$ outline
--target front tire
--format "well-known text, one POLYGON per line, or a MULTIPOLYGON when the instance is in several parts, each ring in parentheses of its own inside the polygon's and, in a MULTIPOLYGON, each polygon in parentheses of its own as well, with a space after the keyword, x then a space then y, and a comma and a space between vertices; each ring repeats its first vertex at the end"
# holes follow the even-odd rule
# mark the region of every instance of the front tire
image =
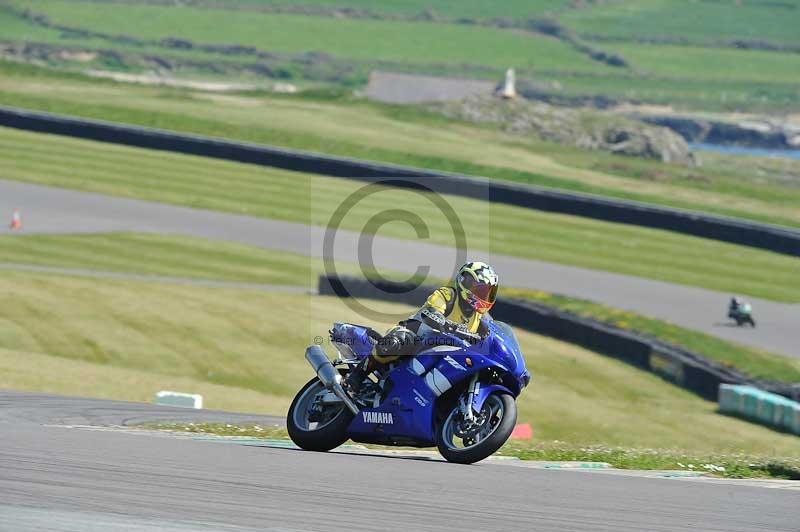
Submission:
POLYGON ((292 441, 304 450, 325 452, 333 449, 348 441, 347 429, 353 418, 352 414, 343 403, 329 405, 323 410, 320 421, 309 421, 309 411, 319 393, 325 391, 324 385, 315 377, 310 381, 298 392, 291 405, 287 414, 287 430, 292 441))
POLYGON ((517 417, 517 409, 515 399, 506 393, 492 393, 486 400, 479 417, 480 423, 467 428, 458 404, 454 405, 449 413, 436 430, 436 442, 439 451, 447 461, 456 463, 469 464, 485 459, 495 453, 508 439, 515 426, 517 417))

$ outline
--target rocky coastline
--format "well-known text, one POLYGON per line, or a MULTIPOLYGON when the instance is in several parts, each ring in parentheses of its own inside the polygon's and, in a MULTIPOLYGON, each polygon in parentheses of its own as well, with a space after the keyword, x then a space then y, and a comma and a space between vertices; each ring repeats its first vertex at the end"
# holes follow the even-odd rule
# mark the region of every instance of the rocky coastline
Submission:
POLYGON ((650 115, 633 113, 625 115, 632 119, 659 126, 666 127, 676 132, 688 142, 730 146, 779 150, 800 150, 800 124, 792 124, 784 120, 768 118, 718 119, 685 115, 655 114, 650 115))
POLYGON ((428 104, 429 108, 450 118, 479 123, 495 123, 508 133, 523 136, 533 135, 541 139, 588 150, 600 150, 618 154, 659 160, 663 162, 692 166, 697 163, 685 139, 670 129, 627 118, 613 113, 587 109, 576 109, 550 105, 542 102, 519 99, 505 99, 490 95, 469 97, 461 100, 428 104))

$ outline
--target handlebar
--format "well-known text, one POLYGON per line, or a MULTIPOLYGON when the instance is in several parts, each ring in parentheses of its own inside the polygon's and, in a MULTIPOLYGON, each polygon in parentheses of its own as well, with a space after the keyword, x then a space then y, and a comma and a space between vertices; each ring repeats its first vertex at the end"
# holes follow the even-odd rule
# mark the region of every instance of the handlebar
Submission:
POLYGON ((474 344, 478 342, 482 339, 480 335, 470 332, 465 325, 451 321, 441 314, 426 308, 421 311, 421 316, 425 324, 434 329, 440 332, 451 334, 459 338, 474 344))

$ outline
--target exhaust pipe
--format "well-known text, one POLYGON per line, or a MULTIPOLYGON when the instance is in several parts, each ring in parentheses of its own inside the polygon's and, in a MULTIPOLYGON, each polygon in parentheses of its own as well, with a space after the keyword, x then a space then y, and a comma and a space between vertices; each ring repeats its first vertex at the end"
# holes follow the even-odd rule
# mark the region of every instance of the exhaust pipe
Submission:
POLYGON ((359 410, 342 386, 342 376, 333 366, 322 348, 317 345, 313 345, 306 348, 305 357, 314 370, 322 384, 339 398, 355 416, 358 414, 359 410))

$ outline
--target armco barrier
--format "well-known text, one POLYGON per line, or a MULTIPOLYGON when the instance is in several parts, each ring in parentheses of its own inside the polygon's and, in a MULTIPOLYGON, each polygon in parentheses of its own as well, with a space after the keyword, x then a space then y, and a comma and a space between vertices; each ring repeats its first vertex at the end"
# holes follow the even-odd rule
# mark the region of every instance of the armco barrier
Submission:
POLYGON ((592 195, 574 193, 497 180, 456 175, 433 171, 291 150, 268 146, 166 131, 108 122, 70 117, 0 106, 0 125, 20 129, 82 138, 125 145, 204 156, 291 170, 358 180, 368 182, 390 178, 416 178, 408 181, 396 180, 395 186, 417 187, 421 184, 437 192, 491 201, 551 212, 561 213, 626 224, 662 229, 764 249, 800 257, 800 230, 784 227, 592 195))
POLYGON ((751 386, 723 384, 719 390, 719 408, 721 412, 739 416, 776 428, 800 435, 800 403, 779 395, 761 390, 751 386))
MULTIPOLYGON (((720 384, 753 384, 759 387, 787 397, 794 397, 800 393, 800 387, 778 382, 755 382, 734 370, 725 367, 696 354, 640 333, 620 329, 605 323, 533 302, 515 299, 499 299, 492 310, 492 317, 523 329, 578 345, 599 353, 616 358, 642 369, 650 371, 707 399, 716 401, 720 384)), ((361 278, 341 277, 332 278, 324 275, 319 278, 319 294, 385 300, 417 305, 424 301, 434 287, 421 286, 411 290, 409 284, 380 281, 372 281, 361 278)))

